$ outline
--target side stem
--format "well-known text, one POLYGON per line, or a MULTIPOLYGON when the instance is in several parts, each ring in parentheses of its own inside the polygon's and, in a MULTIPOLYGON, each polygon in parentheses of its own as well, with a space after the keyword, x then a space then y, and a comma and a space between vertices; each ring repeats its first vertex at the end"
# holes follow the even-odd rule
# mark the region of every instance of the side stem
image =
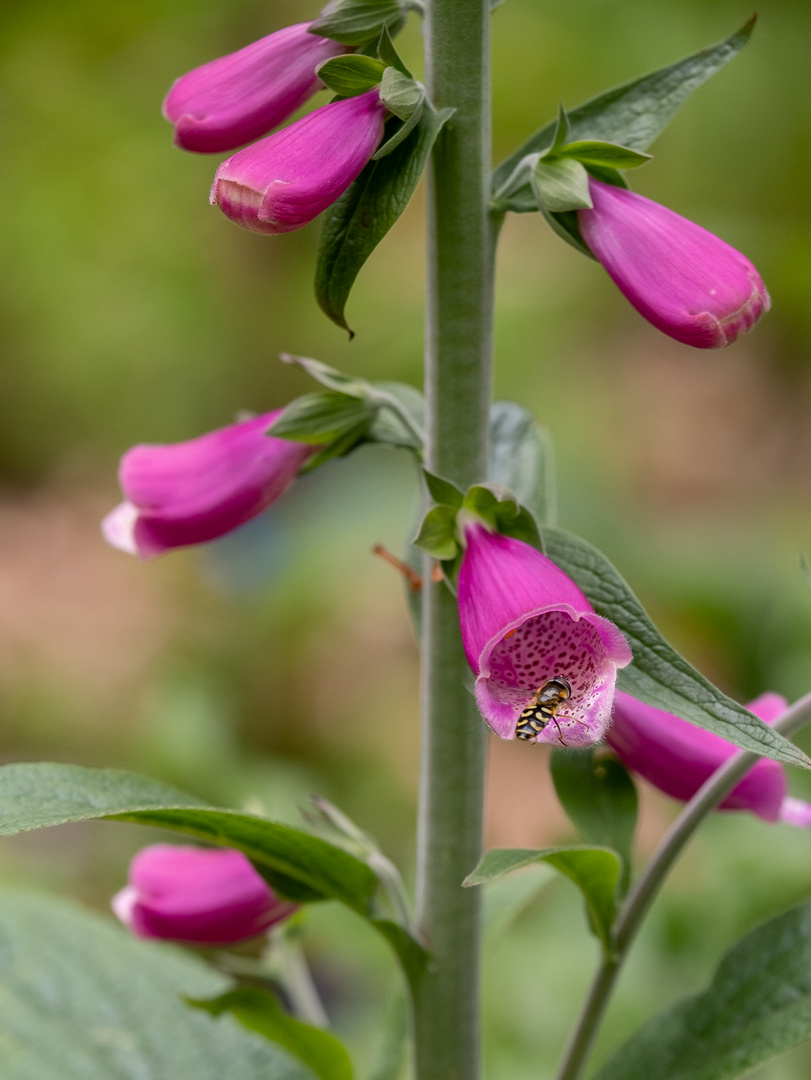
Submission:
MULTIPOLYGON (((700 825, 759 759, 759 755, 741 750, 713 774, 686 805, 663 838, 639 880, 629 894, 614 924, 612 935, 614 947, 613 955, 604 959, 594 979, 584 1006, 565 1053, 556 1080, 578 1080, 585 1065, 618 976, 639 928, 664 881, 684 848, 700 825)), ((771 726, 788 738, 811 722, 811 694, 806 694, 791 707, 771 726)))
MULTIPOLYGON (((426 468, 463 488, 486 478, 488 429, 492 374, 493 232, 487 210, 490 190, 489 0, 429 0, 426 13, 426 85, 435 107, 456 109, 437 140, 428 185, 426 360, 426 468)), ((418 833, 417 914, 419 928, 433 956, 433 964, 412 986, 417 1080, 477 1080, 480 1075, 479 1024, 479 890, 463 890, 460 883, 477 862, 481 849, 485 729, 468 688, 470 673, 461 644, 456 603, 445 586, 431 582, 430 565, 425 566, 423 594, 422 752, 418 833)))

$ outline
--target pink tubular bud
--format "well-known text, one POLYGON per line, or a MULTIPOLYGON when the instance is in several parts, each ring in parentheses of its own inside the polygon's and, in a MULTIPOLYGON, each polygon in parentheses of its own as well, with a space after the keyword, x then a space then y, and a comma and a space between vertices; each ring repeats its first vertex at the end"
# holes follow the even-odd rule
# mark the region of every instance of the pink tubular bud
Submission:
POLYGON ((609 723, 617 669, 632 661, 627 641, 614 624, 597 614, 576 584, 546 556, 527 543, 495 533, 476 522, 464 526, 466 546, 458 578, 458 603, 463 644, 476 680, 476 697, 481 712, 495 733, 504 739, 522 738, 532 741, 579 747, 589 745, 601 739, 609 723), (521 714, 536 702, 539 693, 552 680, 570 690, 553 708, 553 715, 542 721, 542 729, 532 736, 532 728, 521 729, 521 714))
POLYGON ((187 150, 205 153, 218 153, 234 149, 265 134, 284 121, 323 85, 315 73, 315 68, 325 60, 351 50, 333 41, 308 33, 309 23, 300 23, 271 34, 234 53, 215 59, 181 76, 173 85, 164 102, 163 114, 175 127, 175 144, 187 150))
POLYGON ((289 232, 304 226, 339 198, 370 160, 382 139, 387 112, 376 88, 362 94, 325 105, 278 132, 240 151, 221 164, 215 176, 210 198, 234 222, 256 232, 274 234, 289 232))
POLYGON ((129 882, 112 900, 113 912, 138 937, 169 939, 196 945, 227 945, 256 937, 297 910, 298 905, 280 900, 242 853, 232 849, 207 850, 193 847, 158 844, 147 847, 137 854, 130 865, 129 882))
POLYGON ((580 230, 586 243, 622 293, 643 317, 670 337, 695 348, 721 348, 734 342, 740 334, 747 332, 770 307, 770 299, 756 268, 748 259, 718 237, 671 210, 633 192, 589 178, 589 187, 594 209, 578 210, 580 230))
POLYGON ((123 456, 118 476, 126 499, 103 520, 102 531, 109 544, 147 560, 173 548, 202 543, 218 538, 255 517, 283 495, 294 480, 302 464, 319 448, 265 435, 266 431, 282 410, 276 410, 184 442, 160 445, 138 445, 123 456))
MULTIPOLYGON (((627 767, 670 796, 684 802, 688 801, 720 766, 737 752, 737 747, 712 732, 699 728, 675 715, 642 702, 618 690, 615 695, 613 722, 608 732, 607 742, 627 767)), ((720 804, 719 809, 747 810, 769 822, 783 821, 805 827, 811 826, 811 806, 787 795, 787 781, 784 767, 774 760, 761 758, 720 804)), ((767 723, 771 723, 785 711, 788 703, 780 695, 769 692, 762 695, 748 705, 748 709, 767 723)))

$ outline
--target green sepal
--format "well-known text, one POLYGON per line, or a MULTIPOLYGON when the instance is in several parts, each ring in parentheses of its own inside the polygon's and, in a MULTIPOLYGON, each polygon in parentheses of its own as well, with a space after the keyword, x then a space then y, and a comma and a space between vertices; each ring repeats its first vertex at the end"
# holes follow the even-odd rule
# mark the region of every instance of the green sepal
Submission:
POLYGON ((619 760, 603 748, 590 747, 583 749, 554 749, 551 759, 551 772, 557 796, 565 812, 580 834, 584 842, 604 846, 615 850, 622 859, 622 871, 618 885, 619 896, 626 894, 630 879, 632 849, 638 810, 638 797, 633 779, 619 760))
POLYGON ((403 61, 397 52, 392 40, 392 37, 387 26, 384 26, 379 37, 376 48, 377 54, 380 60, 388 67, 392 67, 408 78, 413 78, 412 74, 403 61))
POLYGON ((376 39, 386 26, 392 35, 396 35, 404 25, 406 14, 399 0, 330 0, 310 27, 309 32, 351 46, 362 46, 376 39))
POLYGON ((622 188, 628 190, 630 186, 622 173, 616 169, 608 167, 599 166, 594 164, 587 164, 587 172, 596 179, 610 185, 622 188))
POLYGON ((553 159, 543 157, 539 160, 532 173, 530 182, 539 206, 549 214, 586 208, 590 209, 593 205, 589 191, 588 174, 583 164, 573 158, 561 157, 553 159))
POLYGON ((439 505, 431 508, 426 514, 412 543, 430 556, 441 561, 451 560, 455 558, 460 548, 456 533, 456 510, 449 506, 439 505))
POLYGON ((566 845, 542 850, 518 849, 492 849, 486 852, 475 869, 463 882, 464 886, 480 885, 527 866, 540 862, 549 864, 573 881, 583 894, 591 928, 600 940, 606 955, 612 954, 611 930, 616 914, 616 890, 620 873, 621 861, 617 853, 609 848, 580 845, 566 845))
MULTIPOLYGON (((757 19, 754 15, 741 29, 724 41, 647 75, 611 89, 568 112, 571 141, 592 140, 606 141, 639 151, 646 150, 694 91, 735 57, 748 41, 757 19)), ((522 186, 510 182, 527 156, 545 153, 550 149, 559 126, 559 116, 535 133, 495 170, 493 179, 494 209, 498 211, 529 212, 536 208, 527 173, 522 186), (510 190, 501 192, 509 182, 510 190)))
POLYGON ((380 60, 361 54, 352 54, 333 57, 323 62, 315 69, 318 76, 327 87, 342 98, 347 98, 365 93, 381 83, 386 67, 380 60))
POLYGON ((366 380, 359 377, 348 375, 315 359, 287 353, 281 353, 279 359, 284 363, 298 367, 315 380, 329 389, 361 399, 368 399, 373 385, 366 380))
POLYGON ((341 392, 328 391, 307 394, 291 401, 268 429, 267 434, 276 437, 314 445, 330 443, 361 427, 370 425, 376 410, 360 397, 341 392))
POLYGON ((456 510, 462 507, 464 499, 463 493, 450 482, 423 469, 423 475, 430 495, 434 502, 440 505, 451 507, 456 510))
POLYGON ((352 1063, 344 1046, 333 1034, 305 1023, 286 1013, 273 993, 259 986, 240 986, 215 997, 202 999, 185 997, 186 1003, 215 1017, 231 1014, 245 1027, 284 1049, 307 1066, 321 1080, 353 1080, 352 1063))
POLYGON ((549 156, 553 155, 567 142, 571 128, 569 119, 562 102, 559 105, 558 114, 552 142, 550 148, 547 152, 549 156))
POLYGON ((387 130, 396 128, 390 136, 373 155, 372 161, 377 161, 391 154, 411 133, 420 121, 425 103, 424 98, 408 119, 397 126, 396 121, 387 126, 387 130))
POLYGON ((593 1080, 731 1080, 745 1075, 762 1063, 811 1039, 811 903, 807 902, 754 929, 726 953, 705 991, 682 1001, 644 1023, 593 1076, 593 1080))
POLYGON ((404 210, 420 179, 437 135, 454 110, 447 109, 437 113, 426 103, 414 130, 380 160, 372 160, 345 192, 323 215, 324 222, 319 242, 315 279, 316 299, 323 312, 337 325, 352 333, 345 317, 345 309, 351 288, 362 266, 404 210))
POLYGON ((425 97, 425 91, 422 85, 411 77, 405 75, 393 66, 385 67, 382 77, 380 93, 380 99, 389 111, 401 120, 406 121, 411 118, 416 110, 422 107, 425 97))
POLYGON ((334 458, 346 456, 367 440, 371 426, 368 420, 363 420, 330 442, 305 462, 299 470, 299 474, 303 475, 312 472, 334 458))
POLYGON ((558 156, 576 159, 583 164, 616 170, 635 168, 645 164, 652 159, 651 155, 614 143, 597 140, 581 140, 563 145, 555 151, 558 156))
POLYGON ((496 484, 484 484, 471 487, 465 495, 463 507, 487 522, 499 533, 532 545, 537 548, 541 548, 541 540, 536 522, 532 514, 524 507, 519 504, 510 492, 496 484))

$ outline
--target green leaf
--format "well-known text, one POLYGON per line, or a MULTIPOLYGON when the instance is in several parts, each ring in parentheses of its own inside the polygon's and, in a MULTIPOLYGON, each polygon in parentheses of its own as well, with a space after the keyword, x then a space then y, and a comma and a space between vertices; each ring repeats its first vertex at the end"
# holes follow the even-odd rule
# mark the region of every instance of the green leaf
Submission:
POLYGON ((435 559, 448 560, 455 558, 459 547, 456 535, 456 510, 449 506, 439 505, 429 510, 423 519, 417 535, 411 543, 435 559))
POLYGON ((379 36, 385 26, 394 34, 398 33, 405 20, 405 14, 398 0, 330 0, 310 28, 310 32, 352 46, 360 46, 372 41, 379 36))
POLYGON ((421 944, 400 924, 388 919, 376 918, 370 920, 375 927, 389 943, 396 954, 405 974, 409 981, 414 982, 424 971, 429 959, 429 954, 421 944))
POLYGON ((434 502, 440 505, 448 506, 458 510, 463 504, 463 493, 448 481, 423 469, 423 475, 430 495, 434 502))
MULTIPOLYGON (((755 16, 738 31, 725 41, 696 53, 674 64, 605 92, 568 112, 572 140, 601 140, 619 144, 634 150, 644 151, 671 121, 682 105, 695 90, 732 60, 748 41, 755 24, 755 16)), ((558 121, 552 121, 539 130, 495 170, 493 190, 498 193, 527 154, 544 153, 552 144, 558 121)), ((523 212, 534 209, 531 203, 531 192, 524 189, 511 195, 509 204, 500 204, 500 208, 523 212)))
POLYGON ((307 394, 290 402, 268 430, 267 434, 315 445, 328 443, 359 427, 370 424, 375 415, 375 409, 353 394, 332 391, 307 394))
POLYGON ((581 163, 571 158, 563 158, 552 160, 542 158, 535 167, 531 179, 531 185, 539 204, 549 213, 569 211, 593 206, 588 187, 588 173, 581 163))
POLYGON ((418 108, 421 108, 425 98, 424 88, 412 78, 404 74, 395 67, 386 67, 382 79, 380 93, 381 101, 385 104, 389 111, 402 120, 408 120, 418 108))
POLYGON ((570 123, 562 102, 560 102, 553 138, 550 149, 547 153, 553 154, 561 148, 569 140, 570 127, 570 123))
POLYGON ((187 998, 187 1003, 216 1017, 231 1013, 245 1027, 284 1049, 301 1061, 321 1080, 353 1080, 352 1063, 343 1044, 328 1032, 304 1023, 286 1013, 272 993, 257 986, 241 986, 210 999, 187 998))
POLYGON ((406 139, 382 160, 370 162, 343 195, 324 214, 324 223, 320 239, 315 278, 316 300, 326 315, 340 327, 349 330, 344 311, 352 285, 365 261, 402 213, 415 189, 424 169, 433 144, 443 125, 452 114, 451 109, 436 113, 426 105, 416 127, 406 139))
POLYGON ((315 359, 286 353, 282 353, 279 358, 284 363, 298 367, 322 385, 331 390, 363 400, 367 400, 373 392, 373 384, 366 380, 361 378, 345 374, 315 359))
POLYGON ((364 916, 377 889, 376 877, 367 865, 338 847, 305 832, 252 815, 213 808, 162 783, 127 772, 91 769, 73 765, 33 763, 8 765, 0 768, 0 836, 69 822, 111 818, 171 829, 209 843, 241 849, 255 864, 257 868, 279 892, 293 900, 337 899, 364 916))
POLYGON ((604 555, 581 538, 555 528, 545 528, 543 532, 544 548, 549 557, 579 585, 598 613, 613 621, 627 637, 634 656, 634 663, 618 672, 618 687, 652 705, 664 709, 717 734, 737 746, 788 764, 811 768, 811 762, 801 750, 715 687, 674 650, 658 631, 625 581, 604 555))
POLYGON ((489 479, 514 493, 521 504, 527 507, 541 524, 554 524, 556 519, 556 498, 553 447, 547 430, 536 425, 531 414, 521 406, 513 402, 494 402, 490 412, 490 426, 489 479))
POLYGON ((611 951, 610 930, 616 914, 615 895, 620 872, 620 859, 616 852, 606 848, 570 845, 539 850, 519 849, 492 849, 484 854, 479 864, 462 884, 466 886, 480 885, 537 862, 544 862, 552 866, 575 883, 584 895, 591 925, 607 953, 611 951))
POLYGON ((725 956, 706 991, 681 1002, 645 1023, 598 1071, 593 1080, 728 1080, 748 1074, 752 1068, 811 1039, 811 904, 805 903, 758 927, 734 946, 725 956))
POLYGON ((381 61, 362 54, 349 54, 330 58, 319 65, 316 69, 316 73, 323 83, 336 94, 346 98, 359 95, 370 90, 381 83, 386 67, 381 61))
POLYGON ((652 159, 652 155, 646 154, 614 143, 595 140, 581 140, 566 144, 558 149, 557 153, 562 156, 573 158, 585 164, 605 167, 617 170, 633 168, 643 165, 652 159))
POLYGON ((380 60, 388 67, 394 68, 406 77, 411 78, 413 77, 411 72, 404 63, 397 52, 392 40, 388 27, 384 25, 377 44, 377 50, 380 60))
POLYGON ((622 872, 619 887, 621 895, 627 891, 630 879, 633 840, 637 817, 638 801, 635 785, 629 773, 617 759, 601 750, 591 747, 583 750, 554 750, 551 761, 551 771, 557 795, 568 817, 578 830, 584 842, 607 847, 616 851, 622 859, 622 872))
POLYGON ((182 996, 206 997, 224 992, 229 981, 204 964, 172 946, 138 940, 109 919, 84 911, 71 903, 26 892, 0 892, 0 963, 3 972, 2 1007, 0 1014, 0 1074, 4 1080, 151 1080, 314 1080, 313 1072, 288 1054, 245 1030, 232 1018, 213 1019, 183 1003, 182 996))

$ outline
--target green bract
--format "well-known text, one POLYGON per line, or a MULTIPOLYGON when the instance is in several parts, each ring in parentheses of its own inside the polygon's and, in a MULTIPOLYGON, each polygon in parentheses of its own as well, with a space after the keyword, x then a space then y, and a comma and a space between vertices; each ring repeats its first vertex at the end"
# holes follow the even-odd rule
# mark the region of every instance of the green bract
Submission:
POLYGON ((381 61, 365 55, 359 54, 334 57, 320 64, 316 71, 323 83, 336 94, 345 97, 357 96, 380 84, 386 67, 381 61))
POLYGON ((399 0, 330 0, 310 28, 310 32, 352 46, 362 46, 374 40, 385 27, 393 34, 397 33, 405 21, 405 12, 399 0))

